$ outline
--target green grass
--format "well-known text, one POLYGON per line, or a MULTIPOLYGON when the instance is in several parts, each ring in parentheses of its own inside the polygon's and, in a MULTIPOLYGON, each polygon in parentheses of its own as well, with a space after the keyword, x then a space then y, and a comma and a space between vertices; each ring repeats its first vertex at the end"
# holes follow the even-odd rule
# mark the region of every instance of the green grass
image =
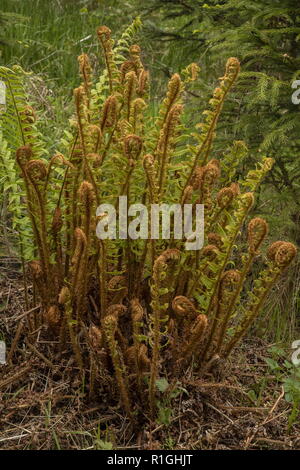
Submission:
POLYGON ((24 16, 24 20, 12 19, 6 29, 5 39, 8 45, 1 46, 2 50, 0 62, 9 67, 15 64, 21 64, 23 68, 51 79, 57 87, 62 87, 69 92, 77 83, 77 64, 76 57, 84 52, 89 53, 92 59, 98 55, 98 45, 95 33, 97 27, 104 23, 118 33, 128 25, 132 18, 126 12, 131 4, 125 1, 112 0, 108 2, 103 0, 18 0, 2 0, 0 9, 4 12, 16 13, 24 16))
MULTIPOLYGON (((98 26, 105 24, 112 29, 114 37, 118 38, 123 30, 132 22, 133 18, 141 13, 145 25, 143 34, 137 39, 143 50, 144 60, 152 75, 153 93, 160 95, 162 91, 162 85, 172 73, 178 72, 189 64, 192 59, 199 59, 197 50, 188 57, 186 53, 176 42, 162 41, 152 39, 152 35, 149 31, 153 25, 152 18, 142 13, 146 3, 140 0, 14 0, 1 0, 0 11, 20 15, 25 19, 12 17, 1 36, 5 37, 6 45, 1 45, 0 64, 9 67, 15 64, 20 64, 22 68, 40 75, 53 90, 55 94, 57 88, 62 88, 65 92, 66 97, 70 96, 72 89, 78 85, 77 72, 77 56, 84 52, 90 55, 92 63, 96 63, 99 56, 99 47, 95 33, 98 26)), ((171 28, 181 26, 179 18, 171 28)), ((156 20, 160 24, 158 13, 156 20)))
MULTIPOLYGON (((11 14, 10 20, 6 23, 5 30, 0 33, 5 42, 1 44, 0 65, 11 67, 16 64, 20 65, 26 71, 33 72, 30 89, 31 101, 43 124, 42 132, 46 137, 47 145, 51 152, 57 150, 61 136, 61 130, 65 125, 66 119, 71 117, 73 110, 73 89, 79 85, 79 78, 77 57, 84 52, 89 54, 92 65, 98 63, 101 53, 96 34, 96 28, 104 24, 112 29, 114 37, 119 38, 121 33, 131 22, 134 16, 129 13, 133 3, 129 1, 112 0, 1 0, 0 11, 11 14)), ((95 69, 96 76, 99 71, 95 69)))

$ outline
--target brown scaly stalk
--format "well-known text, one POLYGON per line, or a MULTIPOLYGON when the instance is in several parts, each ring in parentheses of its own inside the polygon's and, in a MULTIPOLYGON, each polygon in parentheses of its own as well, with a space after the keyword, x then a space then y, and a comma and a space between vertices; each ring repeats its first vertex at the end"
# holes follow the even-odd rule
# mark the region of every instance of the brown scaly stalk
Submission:
POLYGON ((83 362, 81 350, 80 346, 78 342, 74 328, 74 321, 72 317, 72 312, 71 301, 72 297, 70 291, 65 285, 60 292, 58 301, 64 308, 64 315, 65 315, 63 324, 67 324, 74 355, 76 359, 78 366, 81 372, 83 372, 83 362))
POLYGON ((241 340, 248 330, 251 325, 258 315, 271 289, 282 273, 295 258, 297 251, 296 247, 292 243, 279 241, 272 244, 269 248, 267 254, 270 264, 268 269, 262 272, 251 295, 251 297, 245 307, 245 313, 241 322, 235 330, 234 334, 230 341, 225 345, 223 350, 221 353, 224 358, 227 358, 237 343, 241 340))
POLYGON ((161 324, 167 322, 166 312, 169 305, 161 305, 161 290, 163 287, 163 280, 166 276, 167 262, 172 260, 174 261, 178 260, 180 256, 180 252, 175 249, 169 249, 164 252, 154 261, 153 269, 151 290, 152 298, 151 306, 152 308, 152 313, 151 317, 153 325, 152 328, 152 353, 149 388, 149 399, 151 414, 154 418, 155 407, 155 389, 158 372, 160 351, 161 331, 161 324))
MULTIPOLYGON (((208 199, 210 202, 210 195, 213 186, 220 175, 220 169, 215 160, 213 160, 203 167, 198 167, 193 176, 192 182, 194 190, 200 190, 201 194, 199 201, 202 202, 206 201, 206 213, 208 211, 206 227, 206 232, 210 230, 221 217, 222 212, 226 209, 228 209, 235 197, 239 194, 237 190, 232 188, 222 188, 217 194, 216 198, 219 210, 215 208, 216 215, 215 213, 210 214, 211 208, 211 202, 207 208, 208 199)), ((210 253, 210 259, 216 255, 220 247, 218 242, 208 240, 209 245, 200 250, 197 251, 195 260, 190 260, 190 255, 188 255, 185 265, 183 267, 187 266, 196 264, 196 270, 192 280, 187 288, 186 296, 192 296, 198 284, 199 273, 204 273, 207 267, 207 263, 200 268, 200 259, 204 254, 205 258, 210 253)), ((176 292, 179 294, 183 293, 183 289, 188 271, 181 274, 182 278, 178 278, 176 292)), ((230 256, 231 248, 228 253, 230 256)), ((224 228, 223 224, 220 225, 224 228)))
POLYGON ((131 71, 126 74, 125 78, 124 89, 123 93, 125 106, 126 110, 126 119, 129 124, 130 120, 130 119, 132 107, 132 103, 135 96, 138 85, 138 80, 135 72, 131 71))
POLYGON ((81 228, 77 227, 75 230, 74 236, 76 241, 75 248, 72 259, 72 271, 71 292, 72 298, 76 297, 77 291, 78 286, 82 283, 82 279, 80 278, 80 274, 83 268, 82 267, 85 263, 85 259, 87 248, 87 240, 85 234, 81 228))
POLYGON ((102 152, 102 157, 101 164, 103 164, 107 156, 110 149, 116 133, 119 124, 119 120, 123 109, 124 103, 122 103, 118 108, 116 96, 112 95, 113 96, 108 97, 104 105, 102 114, 102 118, 100 122, 100 127, 103 134, 106 128, 111 129, 110 135, 104 148, 102 152))
MULTIPOLYGON (((80 182, 80 176, 82 173, 82 164, 83 156, 82 151, 78 145, 74 151, 73 156, 73 160, 75 168, 74 172, 71 173, 69 172, 66 179, 65 188, 65 193, 64 195, 66 203, 66 215, 67 233, 66 231, 67 239, 67 251, 66 258, 69 257, 69 253, 74 251, 74 242, 75 244, 74 233, 75 229, 80 225, 79 214, 79 209, 80 205, 78 200, 79 196, 78 190, 80 182)), ((69 269, 69 259, 67 258, 65 263, 69 269)))
MULTIPOLYGON (((82 152, 83 160, 83 167, 79 166, 77 175, 79 176, 81 171, 83 171, 83 177, 89 180, 93 186, 97 201, 99 204, 100 199, 96 182, 88 160, 89 151, 89 141, 91 137, 91 132, 95 131, 95 126, 89 126, 89 113, 88 106, 87 97, 84 86, 80 86, 74 90, 75 103, 76 109, 78 129, 80 140, 80 144, 82 152)), ((77 189, 75 184, 73 191, 77 189)))
POLYGON ((100 122, 100 127, 102 134, 107 129, 114 127, 117 121, 117 115, 118 107, 117 100, 115 95, 110 95, 106 100, 103 107, 102 114, 100 122))
MULTIPOLYGON (((212 209, 212 191, 217 181, 220 176, 220 163, 217 159, 212 159, 208 164, 202 167, 200 173, 201 177, 198 186, 200 196, 196 202, 196 204, 203 204, 206 212, 209 217, 212 209)), ((199 249, 196 253, 195 265, 197 271, 199 268, 200 253, 199 249)), ((197 175, 194 182, 194 188, 196 187, 197 181, 197 175)))
POLYGON ((103 326, 105 333, 106 339, 110 352, 113 364, 117 382, 122 402, 128 416, 132 419, 132 407, 129 395, 128 385, 126 381, 126 374, 124 364, 115 336, 117 330, 118 324, 117 316, 110 314, 105 317, 103 321, 103 326))
POLYGON ((89 117, 88 118, 87 98, 84 87, 80 85, 80 87, 74 89, 74 95, 76 111, 79 135, 81 148, 84 156, 87 154, 86 141, 87 138, 86 131, 87 126, 89 117))
POLYGON ((83 162, 78 160, 77 171, 75 177, 73 181, 73 217, 76 212, 76 199, 75 194, 77 190, 77 186, 79 177, 83 174, 83 178, 89 180, 93 186, 97 201, 99 201, 98 188, 93 174, 91 170, 87 156, 89 154, 88 150, 89 132, 90 132, 89 125, 89 114, 87 102, 87 96, 85 92, 84 86, 80 86, 74 90, 74 94, 76 110, 77 122, 80 144, 80 149, 82 152, 82 156, 83 162))
POLYGON ((265 220, 260 218, 254 218, 249 222, 248 227, 248 248, 249 246, 248 254, 244 262, 244 265, 239 277, 240 277, 239 281, 234 294, 231 300, 226 306, 226 313, 219 331, 215 349, 215 353, 218 354, 220 351, 229 321, 232 313, 239 298, 241 292, 244 285, 245 280, 248 273, 256 256, 258 256, 260 247, 266 237, 268 233, 268 226, 265 220))
MULTIPOLYGON (((41 243, 40 250, 42 254, 41 261, 43 265, 46 283, 51 283, 50 253, 48 244, 47 233, 46 210, 45 202, 43 197, 41 184, 45 180, 47 173, 47 168, 44 162, 40 160, 30 160, 26 165, 25 172, 32 186, 33 190, 37 203, 38 212, 40 229, 39 233, 40 245, 41 243)), ((48 289, 51 290, 52 286, 48 289)))
POLYGON ((77 184, 75 175, 79 176, 79 171, 77 167, 80 160, 77 153, 82 151, 78 149, 79 139, 79 135, 77 131, 69 151, 69 157, 68 161, 74 166, 74 171, 70 171, 70 168, 67 166, 65 173, 58 200, 57 205, 60 206, 63 196, 66 203, 65 212, 65 249, 66 247, 65 259, 64 276, 67 277, 69 273, 70 261, 70 254, 72 250, 72 246, 74 241, 73 238, 74 231, 78 224, 76 218, 76 212, 77 206, 76 201, 77 191, 76 193, 77 184), (72 196, 72 202, 69 201, 72 196))
POLYGON ((61 237, 61 229, 63 225, 62 214, 60 207, 55 207, 54 214, 52 220, 51 228, 51 232, 53 241, 55 256, 55 276, 58 280, 60 285, 62 285, 63 279, 63 273, 61 269, 63 262, 62 244, 61 237))
POLYGON ((228 261, 231 254, 232 248, 235 242, 240 230, 243 223, 249 211, 253 205, 254 201, 254 197, 253 193, 249 192, 250 193, 244 193, 240 198, 241 206, 235 211, 236 219, 236 223, 235 228, 232 235, 230 236, 230 240, 229 245, 226 249, 226 255, 221 267, 219 271, 218 280, 216 284, 216 289, 219 281, 222 275, 223 271, 226 266, 228 261))
POLYGON ((170 147, 172 143, 172 139, 174 138, 176 133, 177 127, 180 121, 180 117, 183 110, 183 106, 179 104, 172 106, 169 112, 166 119, 162 129, 157 147, 158 163, 159 172, 158 181, 158 189, 159 199, 161 200, 163 196, 164 192, 164 187, 166 178, 166 174, 170 156, 170 147))
POLYGON ((131 300, 130 306, 131 308, 132 330, 133 337, 134 359, 137 376, 137 385, 141 397, 142 395, 142 375, 140 365, 140 358, 139 360, 140 352, 140 342, 141 328, 141 324, 144 314, 143 308, 137 298, 131 300))
POLYGON ((99 286, 99 293, 101 310, 100 321, 106 315, 107 309, 107 266, 106 255, 107 253, 105 240, 99 240, 99 253, 98 264, 99 286))
MULTIPOLYGON (((246 193, 241 196, 240 203, 241 201, 241 205, 236 212, 237 221, 232 235, 231 235, 229 244, 226 248, 226 254, 219 269, 218 275, 216 280, 214 283, 214 287, 212 292, 210 295, 210 299, 208 307, 206 312, 207 316, 212 316, 214 312, 215 308, 216 298, 219 287, 219 283, 223 274, 225 268, 227 264, 234 244, 240 230, 241 226, 254 202, 254 197, 252 193, 246 193)), ((205 358, 213 336, 217 323, 217 319, 214 317, 211 328, 210 333, 202 354, 202 357, 205 358)))
POLYGON ((214 338, 218 335, 222 322, 224 323, 224 316, 227 316, 227 308, 231 303, 233 299, 236 295, 241 278, 239 271, 235 270, 228 270, 223 273, 220 281, 219 286, 218 293, 216 297, 217 306, 216 311, 210 331, 205 349, 206 353, 204 353, 203 358, 205 361, 208 356, 209 358, 210 349, 213 349, 214 353, 216 353, 215 350, 214 338))
MULTIPOLYGON (((123 144, 123 150, 125 155, 128 162, 128 168, 127 173, 124 184, 121 189, 121 195, 127 195, 127 201, 128 207, 130 204, 130 179, 142 150, 143 143, 140 137, 134 134, 130 134, 125 137, 123 144)), ((133 258, 131 248, 130 237, 126 241, 127 268, 128 276, 128 287, 129 295, 131 296, 133 292, 133 281, 134 277, 133 268, 133 258)))
MULTIPOLYGON (((216 160, 211 160, 208 164, 202 167, 197 167, 193 175, 191 182, 191 186, 187 186, 182 196, 181 205, 189 203, 192 198, 194 192, 199 192, 199 197, 195 204, 204 204, 208 221, 212 205, 211 200, 211 193, 212 189, 220 175, 220 163, 216 160)), ((193 286, 195 287, 198 282, 198 276, 200 259, 202 252, 201 250, 197 250, 196 255, 187 254, 186 259, 177 277, 174 281, 174 284, 177 295, 185 293, 185 287, 187 283, 187 277, 192 267, 196 268, 193 276, 194 280, 193 286)), ((192 288, 189 292, 191 293, 195 290, 192 288)))
POLYGON ((84 209, 83 226, 83 232, 85 236, 85 247, 80 258, 80 261, 78 269, 78 275, 76 281, 75 289, 77 301, 76 303, 77 317, 82 315, 83 311, 83 303, 86 293, 86 289, 88 277, 88 258, 89 250, 91 239, 91 226, 93 205, 95 198, 92 185, 88 181, 83 181, 79 189, 79 197, 81 201, 82 205, 84 209))
POLYGON ((89 396, 92 397, 95 391, 95 384, 97 376, 97 370, 96 357, 99 353, 103 343, 103 335, 100 329, 93 324, 86 332, 86 336, 90 347, 89 356, 90 354, 90 367, 89 390, 89 396))
POLYGON ((130 203, 129 199, 130 193, 129 195, 130 180, 138 159, 141 153, 143 144, 142 139, 138 136, 133 134, 129 134, 124 138, 123 145, 124 156, 125 155, 128 162, 128 168, 126 177, 124 182, 121 188, 120 195, 127 195, 129 204, 130 203))
POLYGON ((87 157, 91 156, 96 154, 98 162, 97 163, 98 167, 100 167, 102 162, 102 158, 100 154, 98 153, 102 144, 103 136, 100 126, 95 124, 90 124, 88 127, 88 148, 89 154, 87 154, 87 157))
POLYGON ((28 263, 28 270, 29 276, 32 280, 35 288, 41 300, 41 304, 43 305, 44 309, 49 306, 50 302, 49 301, 49 292, 47 288, 47 284, 45 283, 45 279, 41 261, 33 260, 28 263))
POLYGON ((93 206, 95 199, 95 195, 93 190, 93 186, 87 181, 83 181, 79 188, 79 198, 82 204, 84 210, 83 225, 83 229, 87 239, 87 244, 89 244, 91 235, 90 231, 91 229, 92 216, 93 206))
MULTIPOLYGON (((144 195, 144 204, 148 197, 148 212, 150 204, 155 204, 158 200, 158 196, 157 191, 158 191, 154 157, 150 154, 146 154, 143 158, 143 166, 146 176, 147 180, 147 184, 146 189, 144 195)), ((150 255, 151 259, 150 262, 152 269, 155 257, 155 240, 151 239, 146 239, 144 245, 143 251, 140 259, 136 277, 137 280, 142 278, 149 249, 149 242, 150 244, 150 255)), ((139 296, 141 288, 141 284, 137 281, 135 284, 135 295, 139 296)), ((149 220, 149 225, 148 229, 151 230, 151 224, 149 220)))
POLYGON ((225 71, 225 75, 221 79, 220 87, 215 89, 211 103, 213 110, 207 112, 207 116, 206 123, 202 126, 204 133, 201 139, 202 141, 195 155, 191 170, 183 190, 184 191, 189 184, 200 159, 203 155, 202 165, 206 164, 212 146, 213 138, 214 140, 216 126, 224 104, 226 97, 236 80, 239 74, 240 66, 238 59, 234 58, 230 58, 227 62, 225 71))
MULTIPOLYGON (((46 197, 47 192, 51 174, 53 170, 55 164, 60 164, 65 166, 70 169, 74 169, 74 165, 64 157, 64 155, 60 153, 55 153, 50 160, 47 170, 47 174, 44 185, 43 191, 43 197, 46 197)), ((60 192, 60 196, 58 201, 58 205, 59 205, 63 188, 61 188, 60 192)))
MULTIPOLYGON (((148 196, 149 198, 149 204, 154 204, 158 203, 158 190, 159 192, 157 177, 157 171, 155 165, 155 159, 150 153, 144 156, 143 162, 143 166, 146 174, 147 181, 147 185, 149 192, 148 196)), ((154 261, 156 257, 156 249, 155 240, 151 239, 150 241, 151 247, 151 267, 153 268, 154 261)), ((147 240, 144 248, 147 250, 147 240)), ((146 250, 145 252, 145 259, 146 257, 146 250)))
MULTIPOLYGON (((171 78, 168 83, 167 95, 162 104, 158 119, 156 123, 157 127, 162 129, 167 119, 169 113, 171 109, 180 98, 182 94, 183 90, 182 82, 180 76, 176 72, 171 78)), ((158 148, 159 142, 158 140, 157 146, 155 152, 155 154, 158 148)))
POLYGON ((187 345, 183 348, 181 356, 182 360, 182 365, 188 362, 193 353, 199 348, 200 343, 205 333, 207 328, 208 322, 207 316, 203 314, 198 315, 194 324, 191 328, 190 336, 187 345))
POLYGON ((32 150, 29 146, 25 146, 19 148, 16 153, 16 159, 19 166, 22 172, 26 192, 28 212, 32 225, 34 236, 35 236, 36 244, 41 262, 42 265, 43 275, 46 276, 48 272, 47 267, 47 255, 45 251, 44 241, 42 240, 42 236, 39 230, 33 191, 31 182, 27 173, 27 165, 30 160, 32 156, 32 150))

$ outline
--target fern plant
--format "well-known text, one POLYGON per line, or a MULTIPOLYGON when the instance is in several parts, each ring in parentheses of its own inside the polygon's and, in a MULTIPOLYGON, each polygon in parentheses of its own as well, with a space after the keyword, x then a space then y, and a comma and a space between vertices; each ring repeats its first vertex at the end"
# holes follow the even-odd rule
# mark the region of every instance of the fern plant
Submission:
POLYGON ((254 0, 250 2, 243 0, 225 0, 221 2, 214 0, 188 0, 184 2, 180 0, 151 0, 141 7, 152 31, 151 37, 158 42, 158 46, 162 48, 165 40, 169 46, 164 52, 164 67, 171 70, 177 62, 180 53, 181 62, 187 60, 199 60, 204 72, 204 80, 193 91, 202 97, 207 95, 207 82, 213 74, 219 73, 220 63, 224 57, 238 54, 243 66, 238 85, 231 100, 229 100, 218 138, 220 150, 230 135, 247 140, 252 156, 247 159, 247 163, 256 159, 257 152, 266 152, 275 159, 275 163, 266 180, 264 197, 271 195, 277 205, 273 219, 269 221, 275 228, 279 210, 286 219, 284 229, 296 243, 300 243, 298 226, 300 218, 299 207, 299 167, 297 155, 299 154, 299 108, 292 102, 293 84, 299 77, 299 25, 300 12, 299 3, 292 0, 254 0), (280 144, 282 152, 277 152, 280 144), (158 10, 164 19, 157 15, 158 10), (175 46, 170 47, 171 40, 175 46))
POLYGON ((35 328, 45 325, 44 334, 56 337, 55 353, 61 354, 66 351, 73 355, 90 396, 96 395, 100 385, 106 384, 107 393, 112 393, 116 384, 126 414, 134 421, 137 412, 148 406, 152 417, 157 413, 156 392, 159 378, 164 376, 177 381, 186 368, 194 364, 197 374, 202 375, 226 358, 244 336, 261 311, 268 293, 296 255, 296 247, 289 242, 279 241, 269 246, 265 259, 265 267, 250 289, 245 289, 245 283, 268 232, 267 222, 260 218, 252 218, 248 224, 247 248, 238 250, 239 238, 253 204, 255 192, 274 162, 264 156, 256 168, 237 182, 236 167, 246 154, 245 143, 235 141, 221 160, 212 157, 217 125, 225 99, 237 78, 241 66, 236 58, 228 59, 224 73, 196 130, 186 129, 182 123, 185 84, 197 77, 197 67, 193 64, 187 68, 184 81, 175 73, 168 83, 166 95, 154 119, 149 112, 149 74, 142 63, 140 46, 131 43, 139 23, 134 23, 116 44, 112 38, 110 29, 104 26, 96 31, 107 66, 99 79, 94 79, 88 55, 84 54, 78 58, 81 83, 74 91, 74 112, 62 143, 54 155, 48 155, 39 132, 35 113, 28 103, 24 89, 26 76, 20 68, 0 68, 0 76, 8 88, 7 111, 1 116, 3 165, 10 168, 6 181, 16 227, 30 226, 32 231, 32 250, 23 253, 34 288, 33 308, 38 303, 40 311, 28 325, 28 340, 33 341, 35 328), (152 204, 203 204, 205 208, 204 246, 199 250, 185 251, 186 239, 175 239, 173 220, 169 239, 131 239, 121 234, 116 238, 99 239, 96 234, 97 223, 107 215, 96 209, 101 203, 115 206, 118 217, 122 217, 118 202, 120 196, 126 196, 128 205, 141 202, 148 207, 152 204), (9 184, 17 185, 27 210, 27 216, 15 196, 17 188, 9 184))

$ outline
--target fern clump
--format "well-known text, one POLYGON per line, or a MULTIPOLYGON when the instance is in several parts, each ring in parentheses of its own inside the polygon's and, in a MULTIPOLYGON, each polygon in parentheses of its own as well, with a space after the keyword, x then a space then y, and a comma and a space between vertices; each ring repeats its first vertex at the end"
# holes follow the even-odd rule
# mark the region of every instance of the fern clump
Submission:
POLYGON ((134 24, 115 45, 108 27, 100 27, 97 32, 104 56, 106 68, 98 80, 94 78, 88 55, 79 56, 80 86, 74 90, 74 112, 62 143, 53 156, 45 150, 35 113, 27 101, 24 89, 26 77, 21 69, 0 68, 0 76, 8 88, 7 111, 1 118, 1 153, 3 166, 10 165, 5 182, 12 212, 19 201, 11 187, 14 172, 18 189, 27 208, 27 214, 19 208, 14 213, 14 226, 19 233, 26 273, 34 287, 33 301, 41 306, 28 325, 31 342, 37 328, 43 326, 44 334, 56 337, 55 354, 69 353, 73 355, 90 396, 96 395, 102 381, 118 388, 126 414, 134 420, 135 407, 148 406, 155 417, 157 380, 164 375, 176 379, 193 363, 197 374, 202 374, 228 355, 243 337, 261 311, 265 299, 275 283, 296 255, 296 248, 291 243, 279 241, 269 247, 266 257, 266 266, 252 286, 245 287, 252 266, 268 233, 267 223, 262 218, 253 218, 248 223, 246 249, 238 240, 253 205, 255 191, 274 162, 265 156, 256 168, 237 182, 235 170, 247 151, 244 143, 235 141, 222 159, 211 156, 217 125, 227 95, 237 78, 240 66, 237 58, 230 58, 201 122, 194 131, 183 127, 184 89, 197 75, 193 64, 186 69, 184 81, 177 73, 172 76, 156 117, 152 119, 149 110, 149 75, 142 62, 140 47, 129 42, 138 26, 134 24), (123 216, 120 200, 125 196, 127 206, 141 203, 145 205, 169 203, 177 206, 203 204, 205 209, 204 244, 200 250, 185 250, 187 239, 178 239, 174 237, 175 217, 172 221, 169 240, 153 237, 130 239, 123 233, 98 239, 96 225, 108 216, 97 209, 104 204, 114 205, 118 218, 123 216), (24 235, 32 235, 31 244, 24 235))

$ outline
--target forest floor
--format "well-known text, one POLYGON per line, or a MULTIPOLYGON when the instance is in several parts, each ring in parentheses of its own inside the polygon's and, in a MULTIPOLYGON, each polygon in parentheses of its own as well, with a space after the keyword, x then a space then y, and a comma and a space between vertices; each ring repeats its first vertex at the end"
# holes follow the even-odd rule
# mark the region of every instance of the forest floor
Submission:
POLYGON ((67 355, 62 357, 51 353, 56 340, 48 336, 44 326, 32 334, 33 341, 26 341, 23 332, 27 327, 27 323, 37 312, 28 313, 24 309, 24 292, 17 272, 11 264, 7 269, 1 269, 0 296, 0 333, 10 345, 15 343, 13 355, 6 365, 0 365, 0 449, 35 449, 39 450, 56 449, 70 450, 75 449, 187 449, 191 450, 224 449, 300 449, 300 424, 299 419, 289 427, 288 422, 292 407, 285 399, 282 384, 268 367, 265 358, 269 356, 268 344, 260 339, 248 338, 236 354, 213 374, 197 379, 189 369, 179 383, 177 396, 168 402, 161 402, 160 420, 151 423, 141 410, 134 426, 124 416, 117 397, 103 392, 100 383, 93 397, 87 397, 78 378, 76 366, 67 355))

